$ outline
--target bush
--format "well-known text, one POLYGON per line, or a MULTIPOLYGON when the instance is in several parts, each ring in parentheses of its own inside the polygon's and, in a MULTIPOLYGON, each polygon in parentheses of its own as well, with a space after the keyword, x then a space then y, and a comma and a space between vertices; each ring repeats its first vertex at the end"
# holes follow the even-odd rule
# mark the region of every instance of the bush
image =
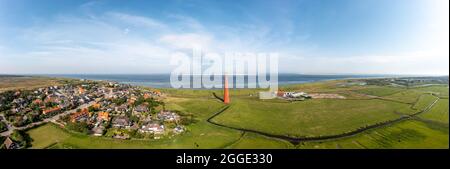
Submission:
POLYGON ((8 130, 7 125, 6 123, 2 122, 0 122, 0 132, 3 132, 8 130))
POLYGON ((14 130, 12 134, 10 136, 11 139, 16 142, 19 143, 20 146, 24 146, 26 147, 30 146, 31 142, 31 139, 27 133, 23 131, 19 130, 14 130))
POLYGON ((69 122, 66 126, 67 129, 78 132, 86 134, 89 134, 90 129, 88 124, 85 122, 78 122, 80 123, 74 122, 76 123, 69 122))

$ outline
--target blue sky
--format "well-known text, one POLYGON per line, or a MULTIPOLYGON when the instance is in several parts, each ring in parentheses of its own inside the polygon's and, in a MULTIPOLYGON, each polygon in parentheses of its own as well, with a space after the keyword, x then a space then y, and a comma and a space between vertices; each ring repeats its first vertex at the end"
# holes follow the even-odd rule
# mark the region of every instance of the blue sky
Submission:
POLYGON ((448 0, 298 0, 294 1, 280 0, 216 0, 132 1, 119 1, 45 0, 36 1, 28 0, 0 0, 0 74, 36 73, 168 73, 174 68, 169 65, 170 55, 175 51, 186 51, 194 46, 201 46, 206 52, 277 52, 280 56, 279 72, 318 74, 448 74, 449 66, 449 21, 448 0))

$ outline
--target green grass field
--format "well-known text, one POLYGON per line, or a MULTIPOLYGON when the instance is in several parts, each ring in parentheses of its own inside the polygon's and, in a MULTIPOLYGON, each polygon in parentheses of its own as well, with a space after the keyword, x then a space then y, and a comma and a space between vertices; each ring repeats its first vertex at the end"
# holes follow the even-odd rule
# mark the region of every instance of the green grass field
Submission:
POLYGON ((381 96, 379 97, 390 95, 397 93, 398 93, 405 90, 404 88, 395 87, 377 86, 372 86, 360 90, 356 90, 356 92, 373 96, 381 96))
POLYGON ((449 122, 449 100, 447 99, 442 99, 438 101, 434 107, 427 112, 424 113, 419 116, 421 117, 430 120, 431 120, 447 124, 448 126, 449 122))
MULTIPOLYGON (((185 90, 161 89, 168 96, 164 99, 166 109, 177 110, 194 115, 196 122, 187 126, 188 131, 172 138, 165 138, 158 140, 120 140, 104 137, 96 137, 70 132, 55 125, 48 124, 29 130, 28 133, 33 140, 31 148, 86 148, 91 149, 130 148, 135 149, 146 148, 150 149, 159 148, 226 148, 237 149, 260 148, 298 148, 303 149, 318 148, 449 148, 448 136, 448 99, 441 99, 429 110, 418 116, 416 120, 406 120, 382 127, 366 131, 350 137, 321 141, 302 142, 297 146, 287 141, 254 133, 241 131, 212 124, 206 121, 226 105, 211 95, 214 91, 221 98, 222 90, 185 90)), ((362 127, 399 118, 406 114, 412 114, 424 109, 439 97, 448 97, 448 86, 434 86, 411 88, 410 89, 384 86, 341 86, 342 80, 280 86, 283 91, 304 91, 310 93, 331 93, 343 95, 348 99, 315 99, 298 102, 291 102, 279 99, 267 100, 258 100, 258 93, 261 89, 231 89, 231 103, 228 109, 211 120, 217 123, 228 126, 254 130, 273 134, 293 136, 293 137, 334 135, 355 130, 362 127), (381 97, 381 99, 375 99, 368 96, 369 95, 381 97), (427 94, 431 92, 435 93, 438 97, 427 94)))
POLYGON ((423 94, 425 95, 421 95, 418 100, 414 105, 413 108, 419 110, 423 110, 425 109, 430 105, 436 100, 438 99, 438 98, 432 95, 428 94, 423 94))
POLYGON ((57 85, 61 84, 60 79, 53 78, 35 77, 27 77, 23 76, 25 77, 0 77, 0 92, 10 90, 15 90, 24 89, 28 90, 37 88, 50 86, 57 85))
POLYGON ((429 92, 434 93, 441 97, 447 97, 448 99, 449 94, 449 90, 448 86, 444 85, 434 85, 436 86, 421 87, 414 89, 417 90, 427 92, 429 92))
POLYGON ((417 101, 421 95, 423 95, 425 92, 417 90, 412 89, 408 89, 397 93, 391 94, 393 95, 384 96, 383 98, 397 101, 407 103, 413 104, 413 103, 417 102, 417 101))
POLYGON ((399 113, 409 114, 415 110, 409 109, 411 105, 374 99, 372 100, 354 100, 332 99, 315 99, 301 102, 285 103, 274 103, 270 101, 262 101, 254 99, 235 99, 235 101, 227 111, 213 119, 216 122, 230 126, 267 132, 273 134, 296 136, 306 136, 335 135, 351 131, 364 126, 394 119, 400 117, 399 113))
POLYGON ((257 134, 249 133, 245 133, 238 141, 227 147, 227 148, 234 149, 281 149, 294 148, 294 145, 288 142, 283 140, 270 138, 262 136, 257 134))
POLYGON ((53 147, 62 148, 104 149, 125 149, 142 149, 169 148, 198 148, 202 149, 213 148, 224 148, 229 144, 239 139, 240 133, 235 131, 210 125, 203 122, 199 122, 189 127, 190 132, 171 138, 167 138, 159 140, 123 140, 101 137, 89 136, 81 134, 69 132, 52 124, 47 124, 38 128, 32 129, 27 132, 33 140, 31 148, 49 148, 53 147))
POLYGON ((405 121, 389 126, 378 129, 368 131, 353 137, 341 139, 318 142, 309 142, 298 145, 297 148, 308 149, 314 149, 318 148, 327 149, 333 149, 340 148, 347 149, 358 148, 356 149, 367 148, 371 149, 380 148, 390 149, 393 148, 447 148, 448 150, 449 145, 448 128, 436 127, 423 122, 408 120, 410 121, 405 121))

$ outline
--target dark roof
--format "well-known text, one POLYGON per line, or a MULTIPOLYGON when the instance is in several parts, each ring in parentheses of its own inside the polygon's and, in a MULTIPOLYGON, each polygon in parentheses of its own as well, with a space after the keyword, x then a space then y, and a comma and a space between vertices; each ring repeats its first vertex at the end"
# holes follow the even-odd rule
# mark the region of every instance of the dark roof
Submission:
POLYGON ((140 112, 144 112, 148 111, 148 107, 144 105, 140 105, 136 107, 135 110, 136 111, 140 112))
POLYGON ((114 118, 113 123, 114 124, 120 125, 124 125, 125 126, 130 124, 128 123, 130 123, 128 118, 123 116, 124 117, 118 117, 114 118))

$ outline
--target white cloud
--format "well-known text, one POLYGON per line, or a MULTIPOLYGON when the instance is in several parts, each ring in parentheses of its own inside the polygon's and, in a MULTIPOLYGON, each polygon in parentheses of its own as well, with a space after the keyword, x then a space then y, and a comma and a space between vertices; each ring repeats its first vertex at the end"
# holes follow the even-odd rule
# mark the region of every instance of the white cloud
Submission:
POLYGON ((188 33, 186 34, 171 34, 162 36, 159 40, 164 43, 169 45, 175 48, 183 49, 187 49, 200 48, 207 50, 212 42, 212 38, 210 35, 202 34, 188 33))
POLYGON ((204 26, 197 20, 191 17, 183 15, 173 14, 171 14, 167 17, 172 18, 174 18, 181 22, 180 24, 183 25, 184 29, 189 28, 187 29, 196 30, 204 30, 204 26))
POLYGON ((147 17, 140 16, 127 14, 125 13, 114 12, 110 12, 106 14, 108 16, 122 21, 126 23, 131 24, 135 26, 142 26, 150 28, 166 28, 167 26, 165 24, 158 21, 154 19, 147 17))
POLYGON ((150 24, 150 19, 136 16, 126 15, 127 18, 134 18, 123 23, 109 23, 110 18, 97 17, 93 18, 85 18, 61 16, 49 23, 39 24, 19 31, 23 34, 18 38, 21 42, 22 46, 16 50, 8 50, 7 54, 0 56, 1 63, 0 72, 5 73, 138 73, 161 73, 169 71, 168 62, 168 56, 170 56, 169 47, 158 44, 154 39, 141 35, 143 34, 130 35, 124 34, 123 29, 124 25, 131 23, 138 23, 144 26, 155 26, 161 28, 159 24, 150 24), (9 61, 8 65, 4 65, 6 60, 9 61))
MULTIPOLYGON (((172 52, 176 50, 192 51, 192 48, 201 48, 205 51, 222 53, 229 52, 280 52, 280 72, 309 73, 352 73, 391 74, 448 74, 448 1, 445 9, 437 10, 436 14, 431 14, 430 30, 422 35, 422 42, 427 50, 407 53, 388 53, 372 54, 361 56, 315 56, 311 54, 316 52, 314 44, 292 44, 288 38, 279 38, 279 36, 292 35, 288 33, 279 35, 273 33, 275 28, 261 22, 240 24, 236 27, 229 25, 204 25, 194 18, 182 15, 172 14, 167 17, 176 20, 169 22, 154 18, 117 12, 108 12, 100 14, 89 13, 89 17, 81 16, 67 16, 61 15, 52 20, 36 24, 23 30, 17 30, 17 37, 13 38, 14 42, 8 44, 10 39, 0 37, 0 73, 163 73, 170 72, 171 68, 168 63, 172 52), (442 18, 447 19, 442 24, 442 18), (21 46, 14 47, 17 43, 21 46)), ((306 41, 309 37, 308 33, 298 37, 306 41)), ((96 4, 87 4, 86 10, 96 4)))

